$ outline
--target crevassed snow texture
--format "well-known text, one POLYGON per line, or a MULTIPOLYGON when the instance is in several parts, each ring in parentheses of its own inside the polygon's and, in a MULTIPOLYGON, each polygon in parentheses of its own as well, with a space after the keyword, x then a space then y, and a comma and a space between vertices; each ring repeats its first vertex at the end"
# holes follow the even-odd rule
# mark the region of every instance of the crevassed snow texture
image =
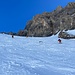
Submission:
POLYGON ((16 37, 12 38, 10 35, 0 34, 0 75, 75 75, 75 42, 74 38, 73 40, 68 40, 62 39, 62 44, 59 44, 57 40, 58 40, 57 36, 47 37, 27 37, 29 38, 23 37, 14 36, 16 37))

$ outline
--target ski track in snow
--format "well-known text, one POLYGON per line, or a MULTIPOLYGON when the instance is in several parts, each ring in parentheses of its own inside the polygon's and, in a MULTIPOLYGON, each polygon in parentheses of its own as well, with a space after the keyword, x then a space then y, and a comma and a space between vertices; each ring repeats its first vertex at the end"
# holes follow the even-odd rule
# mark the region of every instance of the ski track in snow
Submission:
POLYGON ((75 57, 74 59, 75 55, 75 41, 74 39, 68 40, 62 39, 62 44, 58 44, 58 43, 57 39, 58 40, 57 36, 45 37, 27 37, 29 38, 16 36, 13 38, 12 39, 10 35, 2 34, 0 34, 0 75, 75 75, 75 57))

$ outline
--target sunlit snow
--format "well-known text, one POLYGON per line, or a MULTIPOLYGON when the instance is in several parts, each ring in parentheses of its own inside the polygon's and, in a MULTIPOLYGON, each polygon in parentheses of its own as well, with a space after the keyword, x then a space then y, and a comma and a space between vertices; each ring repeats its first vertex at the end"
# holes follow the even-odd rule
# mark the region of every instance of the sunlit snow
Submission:
POLYGON ((75 75, 75 39, 65 40, 67 39, 60 39, 62 40, 62 44, 59 44, 58 41, 58 37, 57 35, 49 37, 24 37, 14 36, 14 38, 11 37, 11 35, 1 34, 0 35, 0 75, 75 75))
POLYGON ((70 35, 71 34, 75 35, 75 30, 69 30, 67 31, 70 35))

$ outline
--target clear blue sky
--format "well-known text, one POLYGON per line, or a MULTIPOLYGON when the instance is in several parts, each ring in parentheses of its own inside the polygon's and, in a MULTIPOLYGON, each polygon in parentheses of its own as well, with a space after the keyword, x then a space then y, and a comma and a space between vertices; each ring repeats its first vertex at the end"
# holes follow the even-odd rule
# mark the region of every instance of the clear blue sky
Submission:
POLYGON ((40 14, 46 11, 47 12, 49 12, 53 10, 58 6, 60 5, 64 7, 65 6, 66 6, 68 2, 72 2, 75 1, 75 0, 0 0, 0 32, 5 31, 3 32, 8 32, 12 31, 13 32, 17 32, 22 29, 24 29, 27 22, 28 21, 32 19, 34 15, 35 16, 36 14, 40 14))

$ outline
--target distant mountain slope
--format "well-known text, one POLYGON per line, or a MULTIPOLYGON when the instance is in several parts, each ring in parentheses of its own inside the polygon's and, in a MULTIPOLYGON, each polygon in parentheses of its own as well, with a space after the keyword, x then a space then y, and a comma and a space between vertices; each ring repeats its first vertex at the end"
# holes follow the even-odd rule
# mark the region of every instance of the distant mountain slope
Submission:
POLYGON ((27 36, 36 36, 34 37, 39 36, 39 37, 42 36, 50 36, 54 34, 58 33, 58 31, 66 30, 75 29, 75 20, 74 22, 75 18, 75 2, 70 2, 70 4, 69 2, 67 6, 63 8, 60 6, 56 7, 58 8, 52 12, 45 12, 41 14, 39 14, 35 16, 34 16, 32 20, 28 22, 24 30, 19 31, 18 34, 18 35, 27 36))
MULTIPOLYGON (((0 75, 75 75, 75 57, 74 59, 75 55, 75 39, 68 40, 62 39, 61 38, 62 42, 60 45, 58 42, 58 34, 56 35, 54 35, 50 37, 24 37, 14 36, 14 38, 12 38, 12 36, 4 34, 0 34, 0 75)), ((71 33, 73 32, 72 30, 71 33)))

